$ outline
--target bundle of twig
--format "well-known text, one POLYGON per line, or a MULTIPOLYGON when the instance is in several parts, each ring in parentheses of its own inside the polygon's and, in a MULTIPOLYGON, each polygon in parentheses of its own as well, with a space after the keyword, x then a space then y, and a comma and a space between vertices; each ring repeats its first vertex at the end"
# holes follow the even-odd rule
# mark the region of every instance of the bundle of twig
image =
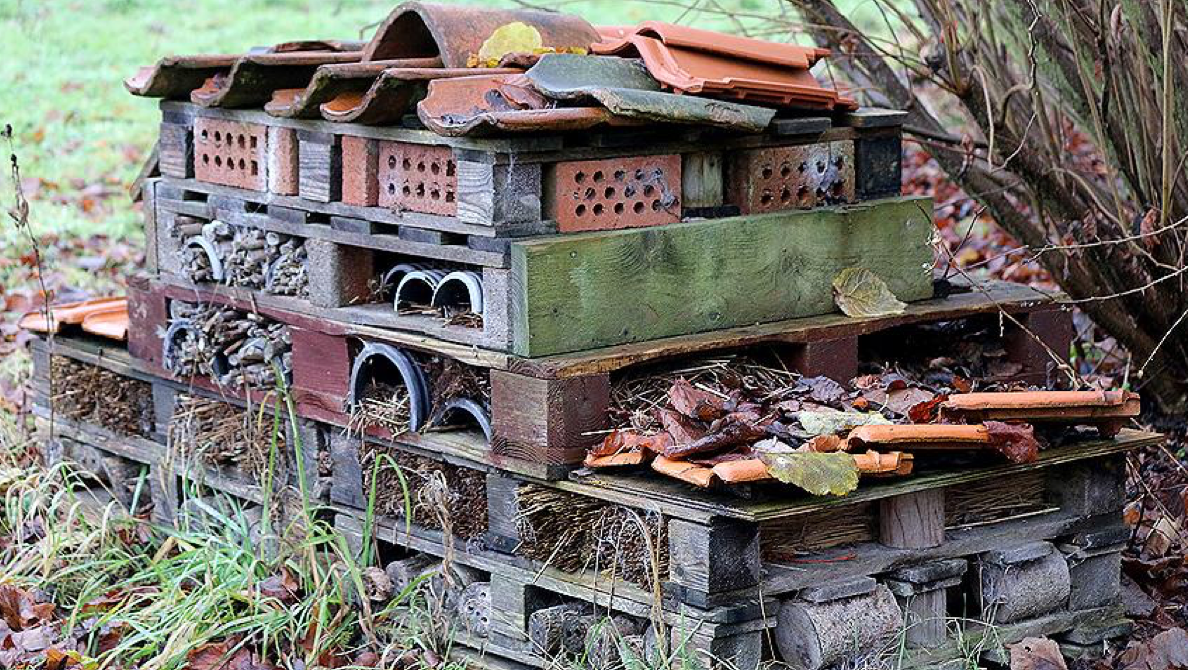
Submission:
POLYGON ((375 479, 375 509, 378 514, 400 518, 405 516, 406 504, 411 510, 411 521, 425 528, 447 532, 464 540, 482 536, 487 530, 486 477, 481 471, 455 466, 365 441, 359 447, 365 496, 370 494, 375 479))
POLYGON ((168 430, 168 443, 172 453, 182 458, 195 458, 214 466, 237 466, 258 477, 266 472, 271 460, 275 466, 281 465, 288 457, 287 441, 284 428, 274 428, 273 417, 261 411, 249 412, 228 403, 179 393, 176 399, 174 411, 168 430), (271 452, 275 441, 276 453, 271 452))
POLYGON ((650 590, 657 584, 667 580, 669 559, 667 525, 660 513, 644 512, 621 506, 616 505, 605 508, 594 530, 593 537, 599 569, 603 572, 650 590))
POLYGON ((491 394, 490 375, 488 370, 465 364, 453 359, 441 357, 423 357, 418 361, 431 380, 431 404, 434 409, 455 398, 468 398, 477 402, 485 407, 490 407, 491 394))
POLYGON ((200 374, 212 377, 223 385, 268 388, 276 384, 276 372, 273 363, 279 364, 282 374, 287 374, 292 365, 291 352, 291 337, 287 326, 256 313, 239 311, 233 308, 210 304, 190 304, 175 302, 170 305, 174 318, 187 318, 195 325, 200 335, 196 336, 190 331, 183 332, 177 342, 173 343, 174 363, 173 372, 180 375, 200 374))
POLYGON ((669 399, 669 392, 675 380, 683 378, 695 387, 722 398, 727 398, 732 392, 741 394, 747 399, 760 402, 795 384, 800 379, 799 375, 784 368, 765 364, 752 357, 739 355, 701 358, 682 361, 678 364, 664 364, 630 370, 612 383, 610 410, 611 425, 617 428, 631 428, 643 433, 657 432, 662 428, 655 411, 666 406, 669 399))
POLYGON ((308 295, 308 283, 307 254, 304 244, 296 238, 289 238, 276 246, 276 253, 268 270, 268 279, 265 286, 267 292, 277 295, 286 295, 304 297, 308 295))
POLYGON ((57 411, 74 420, 93 422, 111 431, 125 435, 149 435, 153 426, 152 385, 142 381, 122 376, 105 369, 56 355, 51 361, 52 374, 55 384, 53 399, 57 411))
POLYGON ((589 498, 538 485, 528 484, 519 487, 517 494, 518 513, 515 521, 521 542, 516 551, 521 555, 569 572, 577 572, 585 569, 593 560, 594 537, 593 531, 609 505, 589 498))
POLYGON ((408 390, 405 386, 388 384, 372 379, 361 399, 352 406, 348 424, 349 432, 362 435, 368 428, 379 427, 395 435, 409 431, 411 420, 411 400, 408 390))

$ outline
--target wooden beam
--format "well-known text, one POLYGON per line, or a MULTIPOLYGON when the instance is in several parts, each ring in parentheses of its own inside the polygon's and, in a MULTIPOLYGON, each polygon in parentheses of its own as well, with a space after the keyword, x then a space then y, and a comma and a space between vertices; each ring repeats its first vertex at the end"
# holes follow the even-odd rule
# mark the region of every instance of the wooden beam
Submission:
POLYGON ((512 290, 516 302, 514 354, 535 357, 753 324, 834 312, 830 283, 840 270, 853 266, 869 268, 884 280, 896 296, 908 302, 932 297, 931 202, 928 198, 897 198, 864 205, 681 223, 647 229, 620 230, 545 238, 512 244, 512 290))

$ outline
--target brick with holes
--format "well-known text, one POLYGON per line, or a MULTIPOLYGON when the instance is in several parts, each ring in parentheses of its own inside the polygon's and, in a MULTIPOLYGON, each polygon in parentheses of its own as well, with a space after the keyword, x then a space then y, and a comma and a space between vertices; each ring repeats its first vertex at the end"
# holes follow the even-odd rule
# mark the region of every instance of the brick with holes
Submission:
POLYGON ((736 151, 729 156, 727 169, 726 202, 739 207, 741 213, 745 214, 807 208, 851 202, 855 199, 854 146, 850 140, 826 143, 736 151))
POLYGON ((619 159, 563 162, 555 164, 548 170, 544 192, 546 216, 556 221, 559 232, 571 232, 628 228, 662 225, 679 221, 681 214, 681 159, 678 154, 619 159))
POLYGON ((266 166, 267 156, 267 128, 259 124, 230 121, 199 117, 195 119, 194 134, 194 170, 196 178, 200 181, 258 191, 266 191, 268 186, 266 166))
POLYGON ((453 151, 450 147, 408 144, 400 142, 385 141, 380 143, 378 173, 379 195, 379 205, 402 211, 409 211, 446 216, 456 216, 457 170, 453 151))

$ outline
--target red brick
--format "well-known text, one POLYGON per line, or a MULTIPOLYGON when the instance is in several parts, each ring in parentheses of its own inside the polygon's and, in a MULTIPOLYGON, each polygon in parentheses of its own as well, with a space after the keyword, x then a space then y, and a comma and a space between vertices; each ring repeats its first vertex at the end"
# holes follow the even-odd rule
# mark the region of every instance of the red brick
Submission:
POLYGON ((378 158, 378 141, 371 139, 344 135, 341 139, 342 163, 342 201, 346 204, 358 206, 374 207, 379 203, 378 158))
POLYGON ((205 118, 200 117, 195 120, 194 135, 194 158, 196 178, 200 181, 259 191, 267 191, 267 129, 264 125, 205 118))
POLYGON ((679 221, 681 214, 681 159, 679 154, 620 159, 564 162, 554 165, 546 179, 545 198, 546 216, 556 221, 560 232, 603 230, 663 225, 679 221))
POLYGON ((855 195, 854 144, 848 141, 748 150, 733 153, 729 158, 726 188, 726 203, 738 206, 741 213, 746 214, 806 208, 854 201, 855 195))
POLYGON ((299 167, 298 142, 295 129, 280 127, 268 127, 268 173, 269 191, 278 195, 297 195, 299 191, 299 167))
POLYGON ((448 147, 419 145, 398 142, 382 141, 379 147, 378 181, 379 189, 379 205, 399 210, 450 216, 457 215, 457 169, 452 149, 448 147))

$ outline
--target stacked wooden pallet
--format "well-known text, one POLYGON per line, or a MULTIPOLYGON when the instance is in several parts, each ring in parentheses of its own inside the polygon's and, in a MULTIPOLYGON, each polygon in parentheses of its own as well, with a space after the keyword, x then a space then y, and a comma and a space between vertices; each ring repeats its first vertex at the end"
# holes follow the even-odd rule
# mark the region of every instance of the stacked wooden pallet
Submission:
MULTIPOLYGON (((878 647, 903 629, 920 664, 958 656, 944 621, 957 616, 995 624, 997 644, 1037 633, 1064 633, 1070 645, 1091 645, 1117 633, 1121 454, 1158 438, 1133 431, 1045 451, 1033 464, 942 468, 905 480, 866 484, 847 498, 821 499, 770 486, 725 494, 635 474, 575 474, 588 448, 605 438, 615 381, 649 364, 759 349, 774 351, 789 369, 848 382, 858 370, 863 343, 919 324, 1000 319, 1007 356, 1026 378, 1042 380, 1050 371, 1048 350, 1068 350, 1069 320, 1056 304, 1031 289, 1005 284, 933 292, 930 200, 900 197, 900 114, 875 110, 779 118, 758 134, 666 123, 568 133, 556 130, 482 137, 437 135, 405 117, 380 126, 309 119, 257 103, 318 81, 314 67, 276 66, 285 79, 234 108, 212 102, 211 85, 269 87, 269 77, 218 79, 254 57, 196 64, 184 77, 162 65, 157 74, 162 101, 161 174, 145 183, 149 274, 130 281, 128 349, 68 335, 36 345, 40 418, 58 457, 73 457, 119 490, 148 492, 158 520, 183 519, 188 500, 219 490, 256 509, 314 502, 357 547, 374 546, 395 575, 446 559, 465 569, 482 612, 459 637, 462 646, 512 664, 541 667, 580 649, 600 649, 619 661, 601 620, 640 653, 683 648, 707 662, 751 669, 772 656, 814 670, 878 647), (850 266, 874 271, 908 307, 901 314, 855 319, 834 312, 831 279, 850 266), (94 412, 64 412, 62 388, 81 369, 134 389, 136 421, 112 423, 94 412), (292 396, 296 418, 277 404, 279 384, 292 396), (1026 586, 1037 579, 1055 584, 1039 592, 1026 586)), ((434 24, 434 8, 414 4, 404 14, 434 24)), ((445 59, 449 31, 429 30, 445 59)))

